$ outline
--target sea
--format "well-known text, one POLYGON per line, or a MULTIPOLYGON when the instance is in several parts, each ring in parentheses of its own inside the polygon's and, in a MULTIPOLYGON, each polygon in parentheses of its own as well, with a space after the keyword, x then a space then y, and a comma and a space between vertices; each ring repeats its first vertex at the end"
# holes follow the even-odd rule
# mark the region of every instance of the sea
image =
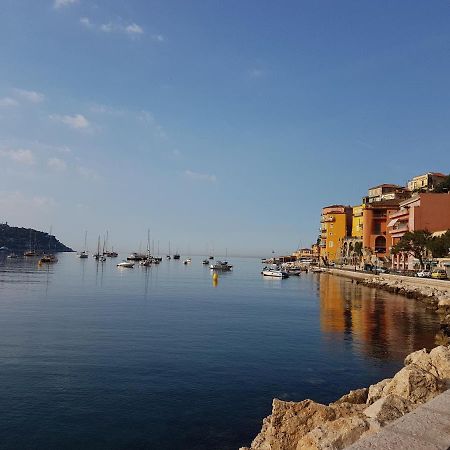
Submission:
POLYGON ((403 364, 404 357, 414 350, 433 347, 439 326, 437 316, 415 300, 358 285, 350 280, 325 274, 303 273, 299 276, 281 280, 262 278, 260 259, 228 258, 234 269, 213 280, 209 267, 201 264, 203 257, 193 257, 190 265, 176 260, 164 260, 158 265, 129 269, 115 267, 125 255, 97 262, 91 258, 81 260, 73 253, 64 253, 56 264, 39 266, 36 258, 7 259, 0 255, 0 445, 2 449, 86 449, 235 450, 250 443, 260 429, 264 417, 271 413, 272 398, 297 401, 309 398, 319 402, 331 402, 350 390, 366 386, 393 375, 403 364))

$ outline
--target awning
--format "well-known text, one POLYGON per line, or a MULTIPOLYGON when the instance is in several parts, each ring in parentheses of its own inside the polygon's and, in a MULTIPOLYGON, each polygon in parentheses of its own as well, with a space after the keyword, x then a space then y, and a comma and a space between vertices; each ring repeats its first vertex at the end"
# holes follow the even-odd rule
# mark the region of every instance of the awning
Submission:
POLYGON ((395 218, 391 220, 387 225, 387 227, 392 227, 396 224, 399 219, 397 218, 395 218))

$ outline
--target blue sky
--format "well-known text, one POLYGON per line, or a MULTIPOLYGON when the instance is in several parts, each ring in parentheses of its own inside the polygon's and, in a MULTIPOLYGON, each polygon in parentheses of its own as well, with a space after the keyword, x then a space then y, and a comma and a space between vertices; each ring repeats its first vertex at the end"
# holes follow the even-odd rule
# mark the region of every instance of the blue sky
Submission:
POLYGON ((267 256, 273 249, 280 254, 316 241, 321 206, 334 203, 357 204, 370 186, 385 182, 402 184, 413 176, 426 171, 449 172, 450 152, 450 57, 450 6, 447 1, 252 1, 180 1, 2 0, 0 19, 0 221, 47 230, 52 225, 57 238, 78 249, 88 229, 90 246, 108 229, 115 247, 127 252, 146 244, 147 227, 164 252, 168 242, 183 253, 203 253, 210 246, 218 253, 267 256))

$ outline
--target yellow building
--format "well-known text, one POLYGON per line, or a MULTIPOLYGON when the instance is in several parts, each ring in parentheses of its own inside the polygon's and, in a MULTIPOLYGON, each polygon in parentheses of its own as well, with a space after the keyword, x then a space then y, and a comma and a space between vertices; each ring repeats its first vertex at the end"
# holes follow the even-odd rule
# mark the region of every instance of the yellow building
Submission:
POLYGON ((351 236, 355 238, 361 238, 362 240, 363 234, 363 208, 364 210, 365 206, 363 203, 362 205, 358 205, 353 207, 352 210, 352 227, 351 236))
POLYGON ((334 262, 341 257, 341 249, 345 238, 350 235, 352 224, 352 209, 350 206, 336 205, 332 205, 323 208, 321 218, 321 228, 320 255, 323 260, 330 262, 334 262))

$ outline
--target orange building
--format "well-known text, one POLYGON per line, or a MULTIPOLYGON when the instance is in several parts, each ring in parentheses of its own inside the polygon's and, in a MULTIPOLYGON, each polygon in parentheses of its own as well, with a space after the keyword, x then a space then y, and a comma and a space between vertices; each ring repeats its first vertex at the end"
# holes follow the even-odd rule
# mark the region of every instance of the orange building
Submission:
MULTIPOLYGON (((395 245, 407 231, 411 231, 426 230, 430 232, 444 231, 450 229, 450 193, 420 193, 409 199, 400 203, 398 211, 392 212, 389 216, 389 220, 387 225, 388 231, 392 245, 395 245)), ((414 262, 412 258, 405 255, 398 254, 392 257, 392 267, 400 270, 413 269, 414 262)))
POLYGON ((321 223, 320 257, 327 262, 334 262, 340 258, 342 246, 345 238, 351 234, 352 218, 352 209, 350 206, 336 205, 333 205, 322 208, 321 223))

